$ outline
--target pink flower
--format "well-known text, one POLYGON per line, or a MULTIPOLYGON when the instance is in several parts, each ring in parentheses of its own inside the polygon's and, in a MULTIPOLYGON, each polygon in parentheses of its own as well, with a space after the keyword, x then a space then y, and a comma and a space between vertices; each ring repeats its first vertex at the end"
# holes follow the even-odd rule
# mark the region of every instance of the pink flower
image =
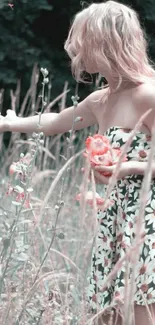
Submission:
POLYGON ((27 153, 24 157, 20 158, 19 162, 23 163, 28 166, 29 166, 32 160, 31 154, 29 153, 27 153))
POLYGON ((24 201, 24 208, 28 209, 31 208, 30 199, 30 195, 31 194, 27 193, 25 198, 25 195, 24 190, 20 192, 17 192, 16 186, 15 188, 13 187, 9 184, 8 187, 8 191, 7 189, 6 195, 11 195, 16 202, 20 202, 22 204, 24 201))
POLYGON ((30 208, 31 207, 29 197, 25 198, 25 193, 23 192, 19 193, 18 194, 16 197, 16 201, 18 202, 21 202, 21 204, 24 200, 24 208, 30 208))
POLYGON ((14 192, 14 188, 9 184, 8 185, 8 189, 6 193, 6 195, 10 195, 14 192))
MULTIPOLYGON (((120 148, 112 148, 109 141, 105 136, 97 134, 96 134, 92 137, 89 136, 86 140, 85 145, 86 143, 86 150, 83 155, 88 158, 92 167, 103 165, 106 166, 111 166, 117 163, 120 157, 121 153, 121 152, 120 148)), ((111 176, 111 174, 106 172, 100 172, 102 175, 107 176, 111 176)), ((127 159, 126 155, 123 159, 123 162, 127 160, 127 159)))
POLYGON ((104 136, 99 134, 95 134, 93 137, 91 136, 88 137, 85 142, 86 148, 86 150, 87 154, 96 155, 102 155, 106 153, 108 151, 110 144, 109 140, 104 136))
MULTIPOLYGON (((96 192, 95 196, 96 202, 97 207, 102 210, 102 209, 105 203, 105 205, 104 209, 105 209, 111 206, 112 204, 113 206, 114 201, 112 200, 106 200, 106 203, 104 198, 103 198, 96 192)), ((93 192, 91 191, 87 191, 87 193, 85 195, 85 199, 86 203, 92 207, 93 207, 94 203, 93 196, 93 192)), ((75 199, 80 202, 80 205, 82 200, 82 199, 84 195, 83 193, 78 193, 80 194, 77 194, 75 199)))
POLYGON ((25 194, 23 191, 22 193, 18 193, 18 195, 16 197, 16 201, 19 202, 23 203, 23 202, 24 200, 24 204, 23 204, 24 208, 28 209, 31 208, 30 201, 29 197, 25 198, 25 194))
POLYGON ((25 196, 24 192, 20 192, 22 193, 18 193, 16 197, 16 201, 19 202, 23 201, 25 197, 25 196))
POLYGON ((112 165, 112 156, 110 151, 108 150, 105 154, 101 155, 97 155, 91 156, 90 161, 91 162, 91 166, 102 165, 108 166, 112 165))
POLYGON ((14 164, 10 165, 9 172, 10 175, 12 175, 17 172, 16 163, 12 163, 14 164))
POLYGON ((29 199, 26 199, 24 205, 25 208, 27 209, 31 208, 30 201, 29 199))

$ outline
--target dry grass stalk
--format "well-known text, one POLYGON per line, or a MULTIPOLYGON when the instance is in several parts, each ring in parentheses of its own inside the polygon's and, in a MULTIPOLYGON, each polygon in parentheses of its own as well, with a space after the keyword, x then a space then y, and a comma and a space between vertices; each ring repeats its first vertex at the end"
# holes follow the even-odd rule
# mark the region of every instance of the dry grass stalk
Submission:
MULTIPOLYGON (((26 306, 30 300, 34 293, 36 289, 40 284, 43 281, 49 279, 55 281, 55 279, 61 278, 61 282, 62 281, 62 277, 66 278, 66 274, 62 273, 57 273, 49 272, 45 274, 44 274, 38 278, 30 289, 28 293, 27 294, 26 298, 21 311, 19 315, 17 316, 16 321, 14 325, 18 325, 22 317, 24 311, 26 307, 26 306)), ((66 256, 63 255, 63 257, 67 259, 71 264, 72 265, 77 269, 76 265, 66 256)), ((51 250, 53 251, 61 255, 62 255, 61 253, 53 249, 51 250)), ((70 276, 72 280, 72 278, 74 277, 70 276)))
POLYGON ((42 183, 43 179, 48 178, 56 174, 56 171, 54 170, 42 170, 44 171, 36 172, 36 173, 34 177, 32 178, 32 182, 33 186, 38 185, 41 181, 42 183))
POLYGON ((45 197, 42 205, 40 211, 40 221, 42 218, 43 213, 45 206, 46 208, 46 205, 52 194, 56 186, 61 178, 63 174, 67 169, 75 160, 76 158, 80 156, 83 151, 82 149, 82 151, 76 154, 75 155, 75 156, 70 158, 60 170, 57 175, 53 182, 52 183, 45 197))
POLYGON ((134 301, 134 297, 136 281, 136 274, 139 257, 141 247, 138 244, 141 238, 144 234, 145 228, 144 226, 145 222, 145 208, 147 200, 147 196, 150 189, 150 186, 152 178, 152 170, 154 161, 153 161, 155 150, 155 121, 152 130, 152 138, 151 149, 149 153, 148 158, 147 166, 145 172, 140 195, 140 202, 139 215, 136 219, 136 234, 134 246, 136 247, 136 249, 134 253, 134 259, 132 267, 132 273, 130 290, 127 309, 125 311, 125 321, 124 325, 129 325, 132 323, 131 314, 131 301, 133 302, 134 301))
MULTIPOLYGON (((30 146, 34 146, 34 141, 30 140, 22 140, 18 139, 20 140, 15 140, 16 145, 17 144, 21 144, 22 145, 26 144, 30 146)), ((46 153, 46 155, 52 159, 52 160, 56 160, 55 156, 47 149, 49 148, 43 147, 42 146, 42 151, 46 153)))
POLYGON ((58 96, 52 101, 48 104, 45 110, 45 112, 50 112, 51 108, 61 99, 65 96, 66 96, 66 94, 71 90, 67 89, 68 90, 65 90, 62 92, 63 93, 58 96))
POLYGON ((66 81, 64 85, 64 87, 62 95, 63 95, 61 100, 60 107, 60 111, 64 110, 66 106, 66 100, 67 94, 70 90, 68 88, 68 82, 66 81))

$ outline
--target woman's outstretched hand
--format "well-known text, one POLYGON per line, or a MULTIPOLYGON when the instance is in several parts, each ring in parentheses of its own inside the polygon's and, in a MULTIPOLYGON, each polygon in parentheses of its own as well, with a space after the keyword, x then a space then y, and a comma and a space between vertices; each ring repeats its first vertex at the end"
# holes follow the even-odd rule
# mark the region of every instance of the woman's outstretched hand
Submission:
POLYGON ((7 113, 5 117, 1 115, 0 116, 0 133, 8 131, 10 131, 10 128, 11 122, 16 121, 18 118, 16 114, 13 110, 7 110, 7 113))

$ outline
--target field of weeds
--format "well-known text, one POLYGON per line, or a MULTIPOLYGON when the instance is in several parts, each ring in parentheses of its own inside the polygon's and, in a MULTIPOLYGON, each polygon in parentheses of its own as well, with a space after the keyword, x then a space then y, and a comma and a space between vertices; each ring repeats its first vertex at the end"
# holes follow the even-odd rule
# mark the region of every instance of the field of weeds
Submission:
MULTIPOLYGON (((89 318, 85 292, 89 271, 94 232, 94 223, 92 209, 88 209, 81 213, 78 203, 75 198, 81 187, 83 175, 81 168, 83 164, 82 150, 84 146, 84 140, 88 134, 88 130, 75 133, 73 128, 68 134, 45 138, 40 132, 28 135, 11 134, 9 145, 6 149, 1 135, 1 142, 0 215, 0 292, 1 299, 0 308, 0 325, 35 324, 85 324, 89 318)), ((52 107, 56 102, 60 102, 60 110, 65 107, 65 101, 68 90, 66 84, 62 94, 52 102, 49 101, 51 88, 46 84, 45 76, 42 76, 45 81, 41 95, 36 98, 36 91, 37 85, 36 78, 38 71, 35 66, 32 77, 31 86, 24 99, 19 112, 20 117, 29 110, 31 115, 40 112, 39 107, 45 108, 47 112, 52 111, 52 107)), ((19 83, 15 92, 10 91, 12 110, 17 110, 20 93, 19 83)), ((3 97, 3 91, 1 91, 1 104, 3 97)))
MULTIPOLYGON (((97 229, 96 213, 97 209, 94 198, 92 207, 86 205, 85 199, 80 205, 76 200, 77 194, 86 192, 91 189, 95 196, 96 188, 93 172, 89 181, 90 166, 86 165, 84 175, 81 170, 85 163, 83 158, 84 142, 89 133, 93 134, 97 132, 96 127, 74 133, 74 123, 80 123, 80 118, 74 119, 72 128, 66 135, 57 135, 53 137, 45 137, 39 129, 43 111, 50 112, 55 103, 59 102, 60 110, 65 108, 66 97, 69 85, 65 84, 63 93, 51 103, 51 89, 48 82, 48 74, 46 69, 42 69, 42 92, 36 99, 38 68, 34 67, 30 88, 25 97, 19 111, 19 116, 39 114, 38 133, 23 135, 16 133, 11 134, 9 146, 5 148, 2 133, 0 140, 1 149, 0 206, 0 325, 50 325, 54 324, 77 325, 93 324, 93 317, 89 310, 89 305, 86 298, 86 293, 90 268, 92 250, 97 229)), ((141 237, 142 221, 144 214, 146 195, 149 189, 151 178, 151 169, 153 158, 153 148, 148 159, 148 163, 141 192, 140 218, 137 219, 137 231, 134 245, 124 258, 117 263, 113 271, 109 276, 107 282, 111 280, 124 261, 134 250, 134 260, 132 282, 128 298, 125 304, 125 325, 129 325, 130 318, 129 314, 134 291, 136 260, 138 260, 141 237)), ((120 164, 127 149, 130 144, 135 133, 139 128, 143 120, 144 115, 136 126, 120 157, 115 174, 111 178, 105 199, 107 198, 116 180, 120 164)), ((20 83, 15 92, 10 91, 12 110, 19 109, 20 83)), ((72 98, 75 109, 78 102, 77 94, 72 98)), ((155 136, 152 137, 153 147, 155 147, 155 136)), ((3 91, 1 91, 1 106, 3 101, 3 91)))

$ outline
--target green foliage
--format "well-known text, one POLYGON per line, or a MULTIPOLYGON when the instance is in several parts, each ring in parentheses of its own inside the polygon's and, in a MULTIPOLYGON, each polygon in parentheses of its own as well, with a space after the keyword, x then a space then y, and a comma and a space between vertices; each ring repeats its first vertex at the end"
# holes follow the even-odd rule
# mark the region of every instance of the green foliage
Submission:
POLYGON ((14 6, 12 10, 9 6, 7 2, 1 0, 0 9, 0 31, 1 29, 0 38, 1 49, 0 58, 0 82, 1 86, 14 85, 16 84, 18 78, 22 78, 23 74, 32 71, 33 66, 36 61, 40 61, 41 64, 47 63, 47 54, 42 60, 42 55, 43 49, 41 48, 39 40, 35 38, 35 34, 33 31, 33 25, 36 19, 40 16, 43 11, 52 11, 52 6, 48 4, 46 0, 34 0, 32 1, 22 0, 14 2, 14 6))
POLYGON ((140 0, 133 0, 129 2, 129 0, 124 0, 120 1, 127 5, 129 5, 134 9, 136 10, 139 15, 141 23, 146 33, 147 39, 148 39, 149 49, 149 54, 152 60, 155 61, 155 42, 153 32, 155 28, 155 1, 153 0, 146 0, 148 1, 140 0))
MULTIPOLYGON (((14 5, 12 10, 8 5, 7 0, 1 0, 0 7, 0 42, 1 46, 0 57, 0 88, 4 88, 8 91, 5 92, 5 102, 7 98, 7 106, 8 108, 9 88, 15 88, 19 78, 22 82, 22 98, 23 98, 29 86, 32 70, 35 63, 38 63, 40 67, 45 67, 49 70, 51 78, 53 82, 52 89, 52 98, 54 98, 60 94, 63 90, 65 81, 68 80, 73 93, 76 84, 72 77, 72 76, 69 66, 69 60, 63 48, 63 44, 68 32, 71 17, 76 11, 80 9, 80 4, 76 0, 67 2, 64 7, 62 1, 51 1, 52 6, 48 0, 35 0, 31 1, 27 0, 11 0, 14 5)), ((84 90, 85 93, 85 86, 83 86, 84 90)), ((70 99, 71 95, 68 96, 70 99)))
MULTIPOLYGON (((67 36, 70 23, 73 17, 82 7, 86 7, 91 1, 86 2, 77 0, 63 0, 10 0, 14 5, 13 9, 9 8, 7 0, 0 0, 0 42, 1 46, 0 55, 0 87, 8 88, 15 88, 18 79, 22 79, 22 91, 24 95, 29 86, 30 78, 34 64, 37 63, 41 66, 46 67, 49 71, 53 82, 52 89, 52 98, 54 98, 62 92, 65 80, 68 80, 71 93, 68 98, 72 96, 75 86, 75 82, 72 77, 69 65, 69 60, 63 48, 64 42, 67 36)), ((149 51, 151 59, 155 61, 155 42, 153 33, 155 26, 155 4, 154 0, 131 0, 119 0, 123 3, 129 5, 138 12, 142 23, 147 33, 149 44, 149 51)), ((80 85, 80 97, 85 97, 92 88, 80 85)), ((102 0, 94 1, 95 2, 102 2, 102 0)))

